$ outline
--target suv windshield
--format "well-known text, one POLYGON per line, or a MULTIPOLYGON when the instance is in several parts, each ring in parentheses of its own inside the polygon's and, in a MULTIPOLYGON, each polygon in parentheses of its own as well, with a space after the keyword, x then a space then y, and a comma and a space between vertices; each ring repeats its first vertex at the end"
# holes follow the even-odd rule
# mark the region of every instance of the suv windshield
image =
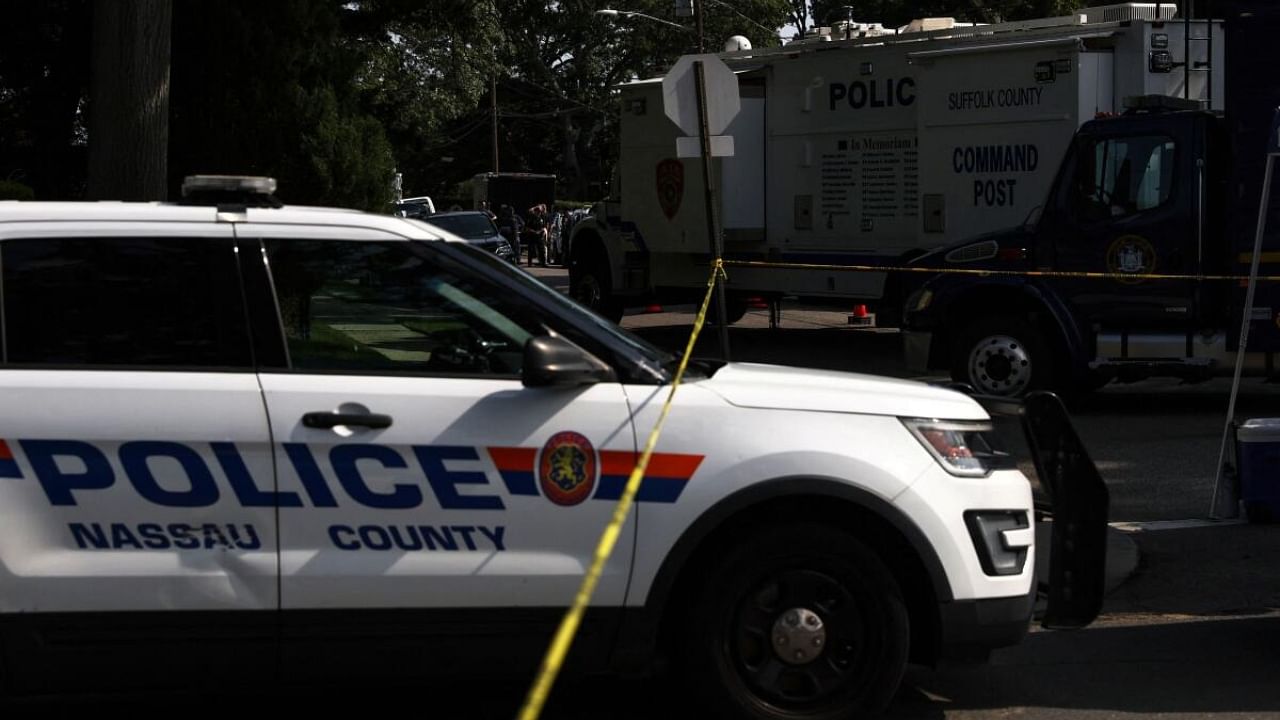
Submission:
POLYGON ((496 228, 486 215, 482 213, 432 216, 423 219, 428 223, 465 239, 480 239, 498 235, 496 228))

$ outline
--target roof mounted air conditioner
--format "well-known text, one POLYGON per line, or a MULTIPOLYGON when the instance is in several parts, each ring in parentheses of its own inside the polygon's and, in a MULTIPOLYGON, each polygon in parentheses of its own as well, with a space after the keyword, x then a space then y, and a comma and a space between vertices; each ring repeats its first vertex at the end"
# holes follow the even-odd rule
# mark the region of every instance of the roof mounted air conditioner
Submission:
POLYGON ((1087 8, 1078 12, 1085 15, 1087 23, 1108 22, 1121 22, 1135 20, 1173 20, 1177 15, 1177 5, 1171 2, 1167 3, 1153 3, 1132 2, 1087 8))

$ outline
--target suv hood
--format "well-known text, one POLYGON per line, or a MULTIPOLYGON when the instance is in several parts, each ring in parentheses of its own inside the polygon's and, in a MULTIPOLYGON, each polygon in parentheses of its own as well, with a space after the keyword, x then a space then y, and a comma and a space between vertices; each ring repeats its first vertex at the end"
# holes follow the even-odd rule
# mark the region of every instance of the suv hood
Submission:
POLYGON ((711 378, 697 383, 702 387, 716 393, 735 406, 750 408, 817 411, 947 419, 988 419, 988 414, 978 403, 962 393, 917 382, 869 375, 748 363, 731 363, 718 370, 711 378))

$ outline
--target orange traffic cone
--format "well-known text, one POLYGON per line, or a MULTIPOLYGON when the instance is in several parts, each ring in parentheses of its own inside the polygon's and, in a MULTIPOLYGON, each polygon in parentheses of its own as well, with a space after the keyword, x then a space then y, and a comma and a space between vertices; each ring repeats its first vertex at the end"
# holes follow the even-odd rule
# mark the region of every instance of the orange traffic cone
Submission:
POLYGON ((865 304, 856 304, 851 312, 848 316, 848 324, 852 326, 864 327, 873 325, 874 319, 869 313, 865 304))

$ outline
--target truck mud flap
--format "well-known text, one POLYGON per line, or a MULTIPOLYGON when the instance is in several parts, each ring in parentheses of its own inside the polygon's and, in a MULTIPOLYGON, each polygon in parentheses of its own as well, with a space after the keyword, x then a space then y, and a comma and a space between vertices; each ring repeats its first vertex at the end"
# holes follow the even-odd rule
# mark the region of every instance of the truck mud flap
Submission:
POLYGON ((1043 628, 1068 629, 1086 626, 1098 616, 1104 599, 1109 491, 1075 430, 1060 398, 1049 392, 1030 393, 1023 401, 985 396, 974 396, 991 415, 1017 419, 1026 438, 1043 490, 1050 497, 1049 510, 1053 520, 1049 554, 1047 605, 1041 621, 1043 628))

